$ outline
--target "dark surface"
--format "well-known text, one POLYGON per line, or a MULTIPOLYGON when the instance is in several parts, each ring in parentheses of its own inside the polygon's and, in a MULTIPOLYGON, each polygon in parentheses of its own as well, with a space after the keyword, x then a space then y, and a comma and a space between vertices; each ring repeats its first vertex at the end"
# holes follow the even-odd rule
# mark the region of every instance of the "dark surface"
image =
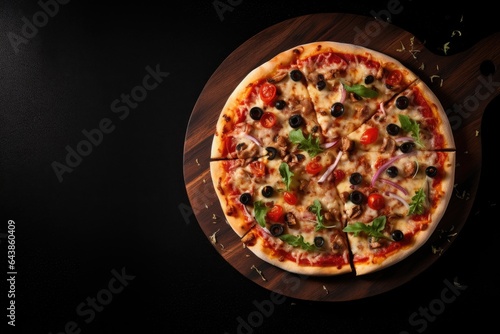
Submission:
MULTIPOLYGON (((495 164, 499 102, 497 97, 484 112, 481 134, 483 145, 483 170, 474 208, 465 227, 435 265, 405 285, 384 294, 357 301, 337 303, 310 302, 274 295, 241 275, 215 251, 192 214, 183 179, 183 150, 185 132, 193 106, 209 77, 233 50, 263 29, 292 17, 321 12, 340 12, 371 16, 384 12, 393 1, 308 1, 298 5, 284 1, 221 1, 231 7, 220 17, 211 1, 165 3, 161 5, 148 2, 117 3, 116 7, 101 2, 71 1, 58 7, 58 12, 44 22, 37 2, 9 1, 0 5, 0 195, 2 326, 16 333, 119 333, 132 330, 142 333, 270 333, 274 332, 379 333, 436 333, 457 331, 468 326, 481 331, 495 325, 499 288, 490 263, 496 263, 498 187, 495 164), (97 144, 81 161, 72 160, 74 168, 59 180, 54 170, 54 162, 66 164, 67 149, 84 149, 85 132, 100 128, 108 132, 93 137, 97 144), (6 234, 9 220, 15 221, 16 271, 15 298, 8 299, 6 234), (148 67, 166 73, 137 105, 120 101, 128 94, 139 92, 148 67), (32 23, 34 15, 42 22, 36 32, 25 29, 28 38, 14 48, 8 36, 23 36, 24 17, 32 23), (8 301, 16 300, 16 328, 7 325, 8 301), (462 284, 461 289, 448 287, 456 280, 462 284), (123 282, 113 279, 123 273, 123 282)), ((472 48, 476 42, 500 30, 494 9, 475 1, 462 8, 456 3, 442 10, 418 1, 399 1, 400 12, 391 15, 391 22, 425 41, 428 49, 441 55, 444 43, 450 42, 449 54, 472 48), (457 29, 462 35, 450 36, 457 29)))

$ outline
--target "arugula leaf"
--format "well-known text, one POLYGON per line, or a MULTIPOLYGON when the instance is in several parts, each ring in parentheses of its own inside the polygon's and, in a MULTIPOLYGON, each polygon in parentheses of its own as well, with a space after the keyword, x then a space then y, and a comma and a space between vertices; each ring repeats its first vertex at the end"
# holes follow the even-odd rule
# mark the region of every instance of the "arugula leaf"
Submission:
POLYGON ((323 150, 320 146, 318 138, 313 138, 311 133, 308 137, 309 138, 305 138, 303 134, 301 129, 295 129, 290 132, 289 137, 290 141, 295 144, 298 144, 298 148, 307 151, 312 158, 323 151, 323 150))
POLYGON ((373 220, 371 224, 367 224, 360 222, 355 222, 357 223, 347 225, 343 230, 345 232, 352 232, 356 236, 363 232, 370 236, 377 238, 384 238, 390 240, 392 240, 381 232, 385 228, 386 220, 386 216, 379 216, 373 220))
POLYGON ((425 205, 426 195, 423 188, 420 188, 415 194, 412 198, 412 202, 410 203, 409 214, 409 215, 414 214, 422 214, 424 211, 425 205))
POLYGON ((286 190, 289 191, 290 185, 292 181, 292 177, 294 176, 294 173, 290 171, 288 163, 282 162, 279 167, 279 171, 282 178, 286 186, 286 190))
POLYGON ((399 114, 398 116, 401 127, 405 132, 411 133, 412 136, 415 140, 415 144, 421 147, 423 147, 424 146, 420 138, 420 127, 418 123, 415 120, 411 119, 406 115, 399 114))
POLYGON ((269 209, 262 201, 255 201, 254 204, 254 208, 255 218, 257 222, 258 222, 260 226, 264 227, 266 226, 266 222, 265 218, 267 213, 269 209))
POLYGON ((373 98, 378 96, 378 92, 361 84, 357 84, 352 86, 349 86, 345 84, 343 84, 343 85, 347 92, 355 93, 359 96, 367 98, 373 98))
POLYGON ((315 228, 315 231, 317 231, 325 227, 323 224, 323 216, 321 215, 321 211, 322 207, 320 201, 317 199, 315 199, 313 203, 309 208, 310 211, 316 214, 317 224, 315 228))
POLYGON ((312 251, 317 249, 314 245, 304 241, 304 236, 300 235, 295 236, 290 234, 284 234, 278 237, 280 238, 280 239, 294 247, 299 247, 305 250, 312 251))
POLYGON ((323 220, 324 218, 321 214, 322 207, 320 201, 316 198, 313 203, 309 208, 310 211, 316 214, 317 224, 314 231, 318 231, 324 228, 332 228, 336 226, 327 226, 323 224, 323 220))

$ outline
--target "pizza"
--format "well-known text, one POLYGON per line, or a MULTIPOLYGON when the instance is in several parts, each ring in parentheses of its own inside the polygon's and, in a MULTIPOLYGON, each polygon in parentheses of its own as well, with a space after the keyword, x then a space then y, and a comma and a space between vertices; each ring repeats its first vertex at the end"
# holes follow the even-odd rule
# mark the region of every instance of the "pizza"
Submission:
POLYGON ((246 75, 229 95, 217 119, 210 154, 210 172, 215 192, 227 222, 245 247, 262 260, 286 271, 305 275, 328 276, 350 273, 364 275, 395 265, 423 246, 430 237, 445 213, 453 188, 455 168, 455 144, 449 122, 441 104, 430 88, 399 61, 387 55, 365 47, 331 41, 319 41, 297 46, 282 52, 258 66, 246 75))

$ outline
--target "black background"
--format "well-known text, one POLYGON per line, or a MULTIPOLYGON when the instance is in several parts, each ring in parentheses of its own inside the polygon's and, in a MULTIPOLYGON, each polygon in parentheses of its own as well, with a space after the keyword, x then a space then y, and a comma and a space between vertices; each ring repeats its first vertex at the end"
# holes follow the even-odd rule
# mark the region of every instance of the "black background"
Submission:
MULTIPOLYGON (((284 297, 271 303, 271 293, 240 274, 218 254, 200 228, 190 208, 183 177, 183 148, 190 114, 203 87, 223 60, 242 43, 264 29, 293 17, 323 12, 350 13, 372 17, 395 1, 278 1, 220 0, 228 9, 218 14, 213 1, 135 2, 70 1, 52 8, 53 14, 44 23, 40 3, 33 1, 2 1, 0 7, 0 202, 2 327, 17 333, 120 333, 128 331, 143 333, 257 333, 287 332, 358 333, 436 333, 457 331, 467 326, 484 332, 496 324, 497 302, 500 296, 497 276, 491 271, 498 262, 494 245, 498 243, 498 181, 495 169, 499 101, 494 100, 484 112, 482 128, 483 165, 478 194, 467 224, 448 249, 433 266, 411 281, 384 294, 350 302, 329 303, 305 301, 284 297), (68 151, 86 139, 83 131, 96 129, 104 118, 110 120, 112 128, 89 153, 59 180, 53 168, 54 161, 64 164, 68 151), (113 112, 112 103, 142 83, 149 67, 169 74, 126 114, 113 112), (15 222, 16 269, 15 296, 16 309, 15 328, 8 325, 7 245, 6 238, 9 219, 15 222), (23 37, 23 17, 32 23, 34 17, 42 20, 39 28, 19 44, 12 41, 13 34, 23 37), (97 297, 110 299, 93 311, 88 301, 97 297), (463 288, 452 293, 447 284, 460 281, 463 288), (117 272, 126 278, 122 283, 114 279, 117 272)), ((442 55, 443 44, 451 40, 449 55, 473 48, 478 41, 500 30, 495 10, 477 1, 467 1, 465 5, 400 0, 403 11, 390 17, 391 22, 425 42, 429 50, 442 55), (450 38, 453 30, 459 30, 461 35, 450 38)))

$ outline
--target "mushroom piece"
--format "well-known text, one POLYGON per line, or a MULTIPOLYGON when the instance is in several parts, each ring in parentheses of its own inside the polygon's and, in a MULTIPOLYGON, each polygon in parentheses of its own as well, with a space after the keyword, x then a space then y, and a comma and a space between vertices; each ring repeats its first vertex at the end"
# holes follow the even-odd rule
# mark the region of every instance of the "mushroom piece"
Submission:
POLYGON ((351 140, 346 137, 342 137, 341 140, 341 150, 344 152, 351 152, 354 148, 354 141, 351 140))
POLYGON ((293 226, 297 223, 295 215, 291 212, 287 212, 285 215, 285 222, 286 222, 288 226, 293 226))

